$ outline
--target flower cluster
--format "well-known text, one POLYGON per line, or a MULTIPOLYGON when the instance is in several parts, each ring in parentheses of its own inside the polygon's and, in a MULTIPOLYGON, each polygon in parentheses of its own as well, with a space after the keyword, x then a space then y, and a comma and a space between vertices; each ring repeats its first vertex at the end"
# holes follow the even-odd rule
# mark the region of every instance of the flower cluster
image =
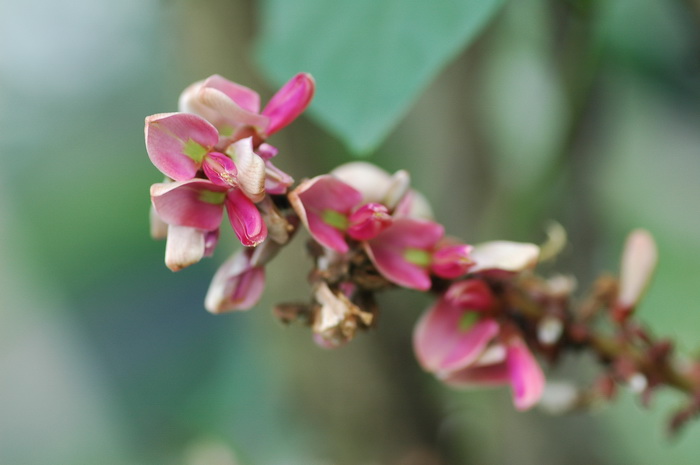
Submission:
POLYGON ((212 313, 251 309, 261 297, 265 284, 265 267, 302 225, 310 235, 308 250, 314 262, 308 277, 312 295, 308 302, 279 304, 274 311, 283 322, 300 321, 310 326, 315 341, 324 348, 336 348, 353 339, 358 331, 376 326, 378 310, 375 293, 399 287, 432 294, 436 300, 417 323, 412 343, 420 366, 446 384, 457 387, 510 385, 516 409, 527 410, 546 396, 544 375, 538 360, 556 364, 562 351, 587 349, 597 355, 605 369, 595 391, 599 397, 612 397, 611 383, 634 385, 648 399, 655 387, 672 386, 690 395, 693 401, 673 418, 676 427, 700 411, 700 361, 682 371, 671 358, 672 346, 668 341, 657 341, 631 317, 653 273, 657 257, 653 238, 642 230, 631 234, 623 254, 620 278, 602 276, 579 305, 572 297, 576 281, 568 277, 539 278, 533 271, 536 264, 560 250, 564 234, 554 234, 542 248, 533 244, 497 241, 472 246, 445 234, 444 227, 435 221, 427 199, 411 187, 409 173, 401 171, 391 174, 367 162, 349 163, 295 185, 292 178, 271 163, 278 151, 266 139, 289 124, 307 108, 314 94, 315 83, 309 74, 298 74, 282 87, 261 111, 258 93, 216 75, 191 85, 179 96, 179 112, 147 116, 144 135, 149 158, 167 179, 151 187, 151 235, 167 239, 165 262, 175 272, 213 253, 225 211, 242 248, 219 267, 207 293, 204 306, 212 313), (601 320, 612 328, 612 336, 600 332, 601 320))
POLYGON ((254 91, 216 75, 188 87, 178 99, 181 112, 152 115, 146 118, 145 127, 146 148, 151 162, 167 177, 165 182, 150 187, 153 210, 152 221, 168 224, 167 229, 158 225, 151 227, 161 235, 165 230, 169 241, 166 262, 171 269, 180 269, 211 253, 216 243, 224 209, 235 233, 244 246, 254 246, 263 242, 269 233, 258 203, 263 202, 267 193, 284 194, 293 181, 291 177, 274 166, 271 161, 278 149, 264 142, 267 138, 294 120, 310 103, 315 88, 313 79, 308 74, 299 74, 282 87, 261 112, 259 95, 254 91))

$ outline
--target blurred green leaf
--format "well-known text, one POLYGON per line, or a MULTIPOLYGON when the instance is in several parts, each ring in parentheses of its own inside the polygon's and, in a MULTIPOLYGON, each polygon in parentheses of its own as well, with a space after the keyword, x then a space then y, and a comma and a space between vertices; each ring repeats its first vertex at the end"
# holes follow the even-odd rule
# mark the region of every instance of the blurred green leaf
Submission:
POLYGON ((503 4, 503 0, 443 0, 415 2, 405 2, 394 0, 358 0, 351 2, 329 2, 322 0, 264 0, 263 5, 261 32, 258 45, 258 55, 264 69, 275 82, 282 83, 300 70, 312 73, 318 82, 317 95, 311 109, 312 116, 343 140, 351 150, 359 154, 368 153, 377 147, 420 93, 443 67, 472 41, 503 4))

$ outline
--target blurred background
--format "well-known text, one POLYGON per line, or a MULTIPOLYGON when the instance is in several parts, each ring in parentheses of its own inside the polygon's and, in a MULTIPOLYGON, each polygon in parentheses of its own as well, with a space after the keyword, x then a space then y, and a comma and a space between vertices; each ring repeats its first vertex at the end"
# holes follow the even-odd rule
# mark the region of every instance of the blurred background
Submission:
MULTIPOLYGON (((260 91, 264 103, 284 81, 300 70, 315 75, 319 93, 308 114, 269 141, 281 149, 276 164, 300 180, 362 156, 390 171, 409 169, 415 187, 425 193, 448 232, 472 243, 495 239, 542 242, 548 221, 559 221, 569 233, 569 244, 557 263, 542 271, 574 273, 583 291, 601 271, 616 272, 622 241, 629 230, 644 226, 658 239, 661 266, 639 314, 655 333, 675 337, 684 352, 695 355, 700 347, 700 13, 697 0, 444 0, 428 2, 285 0, 121 0, 0 0, 0 464, 354 465, 509 464, 695 464, 700 453, 700 424, 694 423, 673 440, 666 438, 664 419, 682 399, 670 392, 656 396, 649 411, 624 392, 616 402, 585 414, 550 416, 538 410, 515 414, 508 390, 454 392, 421 371, 412 355, 410 330, 429 301, 417 293, 397 291, 383 297, 381 327, 335 352, 315 347, 306 328, 282 326, 270 313, 275 302, 306 300, 304 234, 269 267, 265 299, 252 311, 213 317, 204 310, 202 300, 215 269, 235 247, 234 235, 224 236, 215 256, 174 275, 163 264, 164 243, 149 239, 148 188, 162 177, 146 158, 142 120, 149 114, 176 111, 179 92, 190 83, 216 73, 260 91)), ((589 382, 596 370, 589 359, 573 357, 549 372, 550 379, 589 382)))

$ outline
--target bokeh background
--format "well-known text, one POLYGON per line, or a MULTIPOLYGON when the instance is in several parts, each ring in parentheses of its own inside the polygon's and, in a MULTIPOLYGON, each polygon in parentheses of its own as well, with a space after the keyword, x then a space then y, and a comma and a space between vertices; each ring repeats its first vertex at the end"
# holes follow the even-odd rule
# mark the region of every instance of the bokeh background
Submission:
MULTIPOLYGON (((697 353, 700 341, 700 10, 697 0, 549 0, 393 2, 388 0, 326 2, 319 0, 51 0, 0 0, 0 463, 9 465, 144 464, 222 465, 371 464, 695 464, 700 456, 700 425, 693 424, 672 441, 665 436, 664 419, 682 399, 670 392, 657 395, 648 411, 630 394, 586 414, 551 416, 537 410, 515 414, 507 390, 451 392, 417 367, 410 345, 411 327, 429 301, 416 293, 398 291, 384 297, 381 327, 332 352, 317 348, 303 327, 283 327, 270 313, 275 301, 306 300, 304 234, 271 265, 265 298, 253 311, 223 316, 208 315, 201 303, 216 266, 236 247, 233 235, 225 236, 215 257, 174 275, 163 264, 164 243, 150 240, 147 221, 149 185, 162 177, 145 156, 143 117, 176 110, 178 93, 190 83, 216 73, 260 91, 264 101, 293 73, 310 70, 317 77, 318 95, 309 113, 270 141, 281 149, 278 165, 300 180, 362 156, 389 170, 409 169, 415 187, 426 194, 447 231, 473 243, 494 239, 542 242, 547 223, 553 219, 568 229, 569 244, 557 262, 543 271, 573 273, 584 290, 600 271, 616 271, 621 244, 630 228, 647 227, 659 241, 660 267, 640 314, 655 333, 672 336, 687 354, 697 353)), ((584 357, 573 357, 549 372, 552 379, 590 381, 596 367, 584 357)))

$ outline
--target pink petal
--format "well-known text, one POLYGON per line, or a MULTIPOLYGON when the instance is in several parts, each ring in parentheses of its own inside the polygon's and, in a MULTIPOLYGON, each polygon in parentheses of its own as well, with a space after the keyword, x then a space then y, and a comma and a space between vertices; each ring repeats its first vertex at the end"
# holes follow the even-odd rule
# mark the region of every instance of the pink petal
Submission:
POLYGON ((393 224, 372 240, 365 242, 365 249, 380 273, 386 278, 399 285, 420 290, 428 290, 431 286, 431 281, 427 266, 421 266, 406 260, 405 254, 408 249, 425 250, 431 250, 445 232, 442 226, 433 222, 408 218, 399 218, 394 220, 393 224))
POLYGON ((230 188, 237 186, 237 177, 238 171, 232 160, 227 156, 218 152, 210 152, 205 158, 202 167, 204 173, 210 181, 220 186, 230 188))
POLYGON ((223 92, 217 89, 203 86, 197 94, 191 105, 197 114, 201 114, 224 133, 227 133, 244 126, 248 126, 253 127, 262 132, 266 129, 269 123, 269 118, 247 110, 223 92))
POLYGON ((207 180, 195 179, 190 181, 156 184, 152 185, 150 191, 153 205, 159 217, 165 222, 171 225, 186 226, 211 231, 219 227, 223 214, 223 205, 227 189, 216 185, 207 180))
POLYGON ((273 134, 289 124, 301 114, 311 102, 315 91, 315 83, 311 75, 306 73, 300 73, 295 76, 282 87, 272 98, 268 103, 262 113, 264 115, 269 117, 270 123, 266 131, 267 135, 273 134))
POLYGON ((167 176, 178 181, 184 181, 194 178, 204 157, 218 142, 218 132, 215 127, 205 120, 195 115, 184 113, 168 113, 148 116, 145 121, 145 136, 148 155, 154 165, 167 176))
POLYGON ((428 371, 441 374, 457 371, 473 363, 482 353, 490 342, 499 333, 499 327, 496 321, 491 319, 483 319, 467 329, 460 328, 460 323, 465 314, 465 311, 449 304, 442 298, 436 305, 423 315, 416 326, 413 339, 415 352, 421 366, 428 371))
POLYGON ((513 337, 507 344, 507 366, 510 379, 515 407, 519 410, 527 410, 538 402, 542 395, 546 382, 544 375, 539 365, 530 351, 524 342, 520 337, 513 337))
POLYGON ((220 232, 220 227, 212 231, 207 231, 204 236, 205 244, 204 256, 211 256, 213 253, 218 243, 220 232))
POLYGON ((263 292, 265 280, 265 274, 263 266, 253 266, 250 259, 255 249, 246 249, 236 254, 220 266, 213 279, 205 299, 205 308, 212 313, 220 313, 235 310, 246 310, 252 308, 259 300, 263 292))
POLYGON ((344 232, 326 223, 318 214, 310 213, 307 219, 307 227, 313 238, 323 246, 344 254, 348 252, 349 248, 344 236, 344 232))
POLYGON ((212 75, 203 82, 203 87, 215 89, 222 92, 243 109, 252 113, 259 113, 260 109, 260 99, 258 93, 249 88, 228 80, 218 75, 212 75))
POLYGON ((232 226, 236 235, 244 246, 254 246, 262 242, 267 237, 267 228, 258 209, 252 201, 247 197, 243 193, 240 189, 233 189, 228 192, 225 203, 226 209, 232 226))
POLYGON ((355 210, 349 217, 349 226, 347 230, 348 235, 357 240, 368 240, 373 238, 392 224, 392 219, 387 208, 383 205, 376 203, 368 203, 355 210))
POLYGON ((268 160, 274 157, 278 154, 278 149, 275 147, 267 143, 262 143, 257 147, 256 152, 260 157, 267 161, 268 160))
POLYGON ((493 295, 489 287, 484 281, 477 279, 467 279, 469 280, 458 281, 450 286, 445 293, 445 299, 451 304, 463 309, 476 310, 487 310, 492 307, 494 300, 493 295))
POLYGON ((447 245, 439 247, 433 254, 433 261, 431 265, 431 271, 436 275, 446 279, 454 279, 464 275, 472 266, 473 262, 470 258, 469 254, 472 248, 471 246, 463 244, 456 244, 452 245, 447 245))
POLYGON ((267 160, 265 162, 265 191, 269 194, 278 195, 282 195, 286 193, 291 185, 294 183, 294 179, 289 175, 273 165, 271 161, 267 160))
POLYGON ((199 229, 183 226, 170 225, 168 229, 165 257, 166 266, 173 271, 178 271, 184 268, 200 261, 205 252, 205 238, 206 232, 199 229))
POLYGON ((325 246, 342 253, 347 251, 348 247, 344 239, 344 228, 340 228, 334 224, 330 224, 327 217, 335 215, 340 219, 349 214, 352 209, 360 203, 362 196, 359 192, 350 186, 330 175, 322 175, 303 182, 289 194, 288 198, 293 208, 315 240, 325 246))

